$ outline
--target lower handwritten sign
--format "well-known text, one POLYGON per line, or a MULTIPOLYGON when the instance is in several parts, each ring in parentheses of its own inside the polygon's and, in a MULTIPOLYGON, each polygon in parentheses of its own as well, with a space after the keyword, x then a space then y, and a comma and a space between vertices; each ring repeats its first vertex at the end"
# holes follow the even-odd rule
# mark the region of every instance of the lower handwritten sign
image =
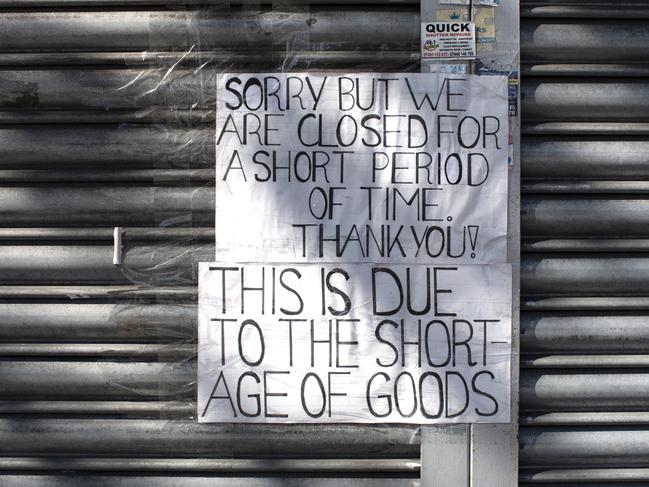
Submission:
POLYGON ((281 422, 490 423, 510 421, 511 310, 511 265, 442 265, 300 264, 290 265, 214 263, 200 263, 199 286, 198 419, 202 422, 281 422))

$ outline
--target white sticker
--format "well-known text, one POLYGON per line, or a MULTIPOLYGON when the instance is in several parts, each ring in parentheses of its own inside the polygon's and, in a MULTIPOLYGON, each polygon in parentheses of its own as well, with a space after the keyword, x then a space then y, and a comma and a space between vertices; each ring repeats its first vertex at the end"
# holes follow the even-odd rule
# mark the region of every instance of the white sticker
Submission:
POLYGON ((428 64, 429 68, 429 72, 433 73, 452 74, 467 74, 467 64, 461 63, 456 64, 438 63, 436 62, 428 64))
POLYGON ((442 21, 438 22, 423 22, 421 25, 421 53, 422 59, 459 60, 471 60, 476 58, 476 48, 475 25, 473 22, 463 21, 442 21))

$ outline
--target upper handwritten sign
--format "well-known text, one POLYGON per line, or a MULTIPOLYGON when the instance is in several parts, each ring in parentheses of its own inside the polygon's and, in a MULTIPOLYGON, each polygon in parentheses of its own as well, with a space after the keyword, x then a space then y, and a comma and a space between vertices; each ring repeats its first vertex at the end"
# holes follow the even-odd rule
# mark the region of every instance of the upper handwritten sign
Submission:
POLYGON ((507 77, 433 74, 358 74, 333 75, 275 74, 221 74, 217 82, 216 169, 216 257, 241 262, 312 262, 433 263, 506 263, 508 142, 507 77))

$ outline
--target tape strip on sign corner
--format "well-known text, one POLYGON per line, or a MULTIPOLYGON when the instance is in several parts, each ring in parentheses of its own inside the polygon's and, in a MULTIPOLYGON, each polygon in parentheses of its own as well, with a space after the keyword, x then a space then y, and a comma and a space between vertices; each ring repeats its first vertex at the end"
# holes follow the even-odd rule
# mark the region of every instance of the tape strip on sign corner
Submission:
POLYGON ((249 264, 216 262, 199 264, 199 290, 198 420, 202 422, 327 423, 501 423, 510 421, 511 314, 511 268, 510 264, 453 266, 345 264, 249 264))

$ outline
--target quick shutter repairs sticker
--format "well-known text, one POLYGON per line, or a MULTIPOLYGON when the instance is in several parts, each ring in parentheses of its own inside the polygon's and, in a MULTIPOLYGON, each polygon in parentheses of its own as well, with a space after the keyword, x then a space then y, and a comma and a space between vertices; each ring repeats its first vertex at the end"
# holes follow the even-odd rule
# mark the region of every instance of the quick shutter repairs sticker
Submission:
POLYGON ((471 60, 476 58, 476 48, 475 25, 473 22, 465 21, 443 21, 441 22, 424 22, 421 26, 421 43, 422 59, 439 59, 448 60, 452 59, 461 60, 471 60))

